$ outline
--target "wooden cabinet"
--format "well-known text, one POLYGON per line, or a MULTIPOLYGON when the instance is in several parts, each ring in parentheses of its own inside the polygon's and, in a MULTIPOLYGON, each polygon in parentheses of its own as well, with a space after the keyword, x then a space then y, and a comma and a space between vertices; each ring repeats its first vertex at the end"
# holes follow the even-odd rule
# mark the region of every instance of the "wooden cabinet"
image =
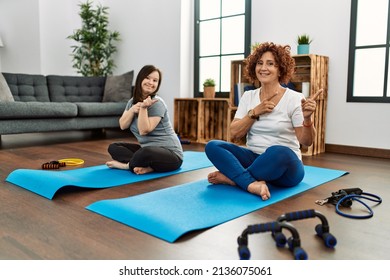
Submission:
POLYGON ((302 91, 304 83, 309 83, 309 95, 315 94, 318 90, 323 89, 323 93, 317 99, 317 107, 312 117, 317 132, 316 137, 313 143, 310 147, 301 147, 302 154, 310 156, 325 152, 325 139, 326 117, 328 90, 328 76, 329 58, 325 56, 310 54, 308 55, 300 55, 294 56, 296 67, 295 74, 291 81, 295 86, 297 91, 302 91))
POLYGON ((227 140, 229 136, 229 129, 231 117, 230 107, 228 98, 176 98, 174 101, 174 130, 181 138, 195 141, 201 143, 206 143, 210 140, 214 139, 227 140))
MULTIPOLYGON (((244 75, 244 60, 235 60, 231 62, 231 89, 229 98, 176 98, 174 101, 174 128, 176 132, 181 138, 191 140, 202 143, 207 143, 209 140, 216 139, 232 141, 230 134, 230 124, 233 119, 237 109, 234 98, 235 91, 238 83, 247 84, 251 84, 244 75)), ((311 54, 307 55, 299 55, 293 56, 296 64, 296 72, 291 81, 297 91, 302 91, 303 87, 309 84, 309 95, 315 94, 319 89, 323 88, 323 94, 317 100, 317 107, 316 111, 313 115, 313 121, 317 130, 317 134, 312 146, 301 148, 303 155, 314 155, 325 152, 325 137, 326 111, 328 91, 328 57, 318 55, 311 54)), ((245 144, 244 138, 235 142, 239 144, 245 144)), ((260 85, 254 84, 254 88, 260 85)))
POLYGON ((255 87, 259 87, 259 85, 257 84, 253 84, 245 77, 244 73, 244 69, 245 65, 244 60, 234 60, 232 61, 231 62, 231 72, 230 87, 230 91, 229 100, 232 107, 236 107, 237 94, 242 95, 244 89, 243 85, 252 85, 255 87), (239 92, 236 91, 238 90, 239 92))
POLYGON ((182 139, 186 139, 192 141, 198 141, 199 114, 199 104, 200 106, 199 98, 174 98, 174 130, 182 139))

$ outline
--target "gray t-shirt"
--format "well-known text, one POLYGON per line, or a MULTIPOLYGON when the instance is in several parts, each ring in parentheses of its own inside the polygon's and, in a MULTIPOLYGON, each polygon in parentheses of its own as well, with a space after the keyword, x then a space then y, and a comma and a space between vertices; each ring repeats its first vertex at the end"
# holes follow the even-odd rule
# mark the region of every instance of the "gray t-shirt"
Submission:
MULTIPOLYGON (((135 114, 134 118, 130 126, 130 130, 135 136, 142 147, 151 146, 155 146, 164 147, 170 150, 183 159, 183 150, 180 141, 173 128, 169 118, 167 106, 162 98, 155 96, 154 99, 158 99, 158 101, 148 108, 148 117, 158 116, 162 118, 155 129, 146 135, 140 135, 137 125, 138 121, 138 114, 135 114)), ((126 110, 130 109, 133 104, 133 99, 130 99, 126 107, 126 110)))

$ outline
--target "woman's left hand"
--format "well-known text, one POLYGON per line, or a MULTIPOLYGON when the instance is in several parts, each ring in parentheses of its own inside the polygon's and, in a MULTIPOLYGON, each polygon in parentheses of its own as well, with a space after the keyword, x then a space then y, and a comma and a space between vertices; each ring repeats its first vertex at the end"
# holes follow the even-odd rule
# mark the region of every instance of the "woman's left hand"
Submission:
POLYGON ((316 100, 319 95, 323 92, 323 89, 320 89, 319 91, 312 96, 307 99, 302 99, 301 102, 302 109, 304 118, 310 118, 310 117, 315 110, 316 108, 316 100))

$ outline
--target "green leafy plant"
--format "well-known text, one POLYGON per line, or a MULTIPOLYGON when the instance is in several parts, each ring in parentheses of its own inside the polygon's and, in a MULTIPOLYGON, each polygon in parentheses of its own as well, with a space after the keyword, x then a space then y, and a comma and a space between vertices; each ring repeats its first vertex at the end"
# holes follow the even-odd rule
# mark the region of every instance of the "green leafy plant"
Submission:
POLYGON ((80 12, 79 14, 82 20, 82 27, 74 31, 72 35, 68 36, 67 39, 71 39, 77 42, 79 44, 71 46, 73 59, 72 58, 74 68, 78 69, 77 73, 80 73, 84 76, 106 76, 112 74, 113 70, 116 66, 112 57, 117 50, 117 49, 113 42, 120 40, 120 34, 116 31, 112 32, 108 30, 108 7, 104 7, 100 4, 94 9, 91 2, 87 1, 88 2, 79 4, 80 8, 80 12))
POLYGON ((206 87, 211 87, 215 86, 215 82, 214 79, 210 78, 208 78, 203 82, 203 86, 206 87))
POLYGON ((251 51, 254 51, 257 47, 261 45, 261 43, 259 42, 255 42, 252 44, 251 44, 250 48, 251 46, 251 51))
POLYGON ((305 34, 301 34, 303 35, 299 35, 297 38, 297 41, 298 45, 306 44, 310 44, 313 40, 311 39, 309 35, 305 34))

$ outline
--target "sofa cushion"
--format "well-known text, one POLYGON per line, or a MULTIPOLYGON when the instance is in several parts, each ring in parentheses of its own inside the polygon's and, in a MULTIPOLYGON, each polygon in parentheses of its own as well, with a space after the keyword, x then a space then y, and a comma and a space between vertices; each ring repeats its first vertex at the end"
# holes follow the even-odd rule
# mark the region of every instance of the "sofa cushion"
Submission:
MULTIPOLYGON (((1 134, 7 134, 30 133, 45 132, 60 131, 73 130, 78 129, 77 118, 57 118, 55 119, 24 119, 4 120, 0 120, 0 130, 1 134)), ((25 141, 28 142, 28 138, 26 136, 25 141)))
POLYGON ((126 73, 118 76, 107 76, 104 92, 103 98, 103 102, 127 102, 132 96, 132 85, 133 81, 134 71, 130 71, 126 73))
POLYGON ((99 102, 95 103, 89 102, 80 103, 78 102, 74 104, 76 104, 78 108, 78 116, 82 117, 101 116, 118 116, 118 120, 119 120, 119 116, 121 116, 125 109, 127 103, 125 102, 109 102, 103 103, 99 102))
POLYGON ((62 118, 77 117, 77 106, 72 103, 41 102, 0 102, 0 113, 1 111, 0 119, 32 119, 47 118, 51 119, 56 118, 62 118))
POLYGON ((14 99, 9 87, 2 73, 0 73, 0 102, 10 102, 14 101, 14 99))
POLYGON ((106 77, 91 77, 75 76, 71 76, 47 75, 47 81, 49 92, 50 100, 54 102, 100 102, 102 101, 106 77))
POLYGON ((15 101, 20 101, 27 102, 31 101, 50 102, 46 81, 46 77, 42 75, 25 74, 3 73, 3 75, 10 89, 12 94, 15 101))

